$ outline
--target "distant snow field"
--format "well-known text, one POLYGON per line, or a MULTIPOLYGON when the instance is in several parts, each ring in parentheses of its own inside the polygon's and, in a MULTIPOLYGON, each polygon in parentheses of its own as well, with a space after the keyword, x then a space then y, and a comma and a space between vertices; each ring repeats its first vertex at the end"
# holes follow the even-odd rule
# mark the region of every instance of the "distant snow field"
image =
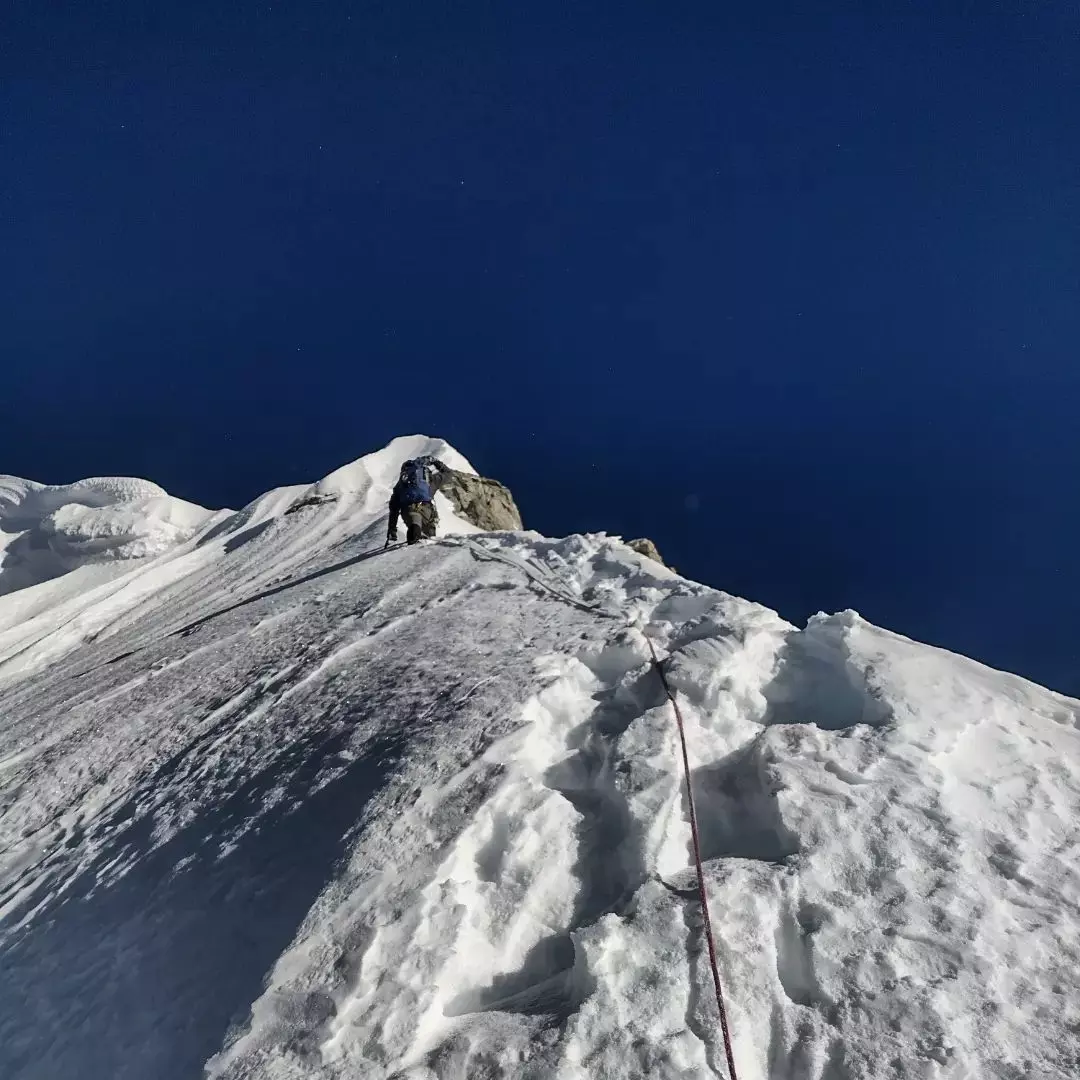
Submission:
POLYGON ((440 498, 440 540, 384 550, 387 499, 401 460, 428 452, 467 472, 470 464, 440 439, 404 437, 313 484, 272 490, 237 513, 196 508, 141 480, 96 479, 57 488, 0 476, 0 1076, 6 1080, 426 1080, 703 1078, 727 1076, 696 892, 677 730, 647 646, 658 649, 685 717, 706 877, 740 1080, 1049 1080, 1080 1075, 1080 702, 869 625, 852 612, 817 617, 800 630, 767 609, 684 579, 604 534, 551 540, 534 533, 480 533, 440 498))

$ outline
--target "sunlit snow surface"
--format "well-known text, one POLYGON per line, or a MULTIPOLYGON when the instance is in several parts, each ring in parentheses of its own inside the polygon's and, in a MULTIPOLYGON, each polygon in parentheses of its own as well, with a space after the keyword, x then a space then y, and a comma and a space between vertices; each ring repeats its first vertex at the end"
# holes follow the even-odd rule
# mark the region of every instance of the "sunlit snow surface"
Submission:
POLYGON ((742 1080, 1076 1077, 1080 1071, 1080 703, 838 614, 797 630, 768 610, 682 579, 609 538, 476 533, 441 504, 445 540, 382 552, 385 501, 399 460, 429 450, 468 468, 446 444, 411 437, 312 486, 278 489, 236 515, 207 516, 191 536, 103 575, 91 565, 0 597, 0 1077, 69 1080, 228 1078, 708 1078, 725 1072, 693 881, 676 732, 642 633, 654 639, 685 711, 713 914, 742 1080))
POLYGON ((48 486, 0 474, 0 595, 31 586, 85 566, 160 555, 191 537, 211 518, 211 512, 168 495, 163 489, 147 481, 124 478, 95 478, 68 485, 48 486))

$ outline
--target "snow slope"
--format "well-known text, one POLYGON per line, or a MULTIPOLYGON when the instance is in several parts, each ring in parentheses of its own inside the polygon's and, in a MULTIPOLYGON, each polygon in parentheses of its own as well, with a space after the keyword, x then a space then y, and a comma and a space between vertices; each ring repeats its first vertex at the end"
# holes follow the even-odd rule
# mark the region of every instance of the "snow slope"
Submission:
POLYGON ((382 552, 385 501, 400 459, 434 451, 458 469, 469 464, 440 441, 411 436, 311 486, 279 489, 110 579, 29 604, 40 584, 0 598, 0 1077, 54 1080, 225 1078, 599 1078, 724 1076, 724 1064, 695 894, 676 732, 644 636, 660 650, 686 717, 711 903, 742 1080, 1074 1077, 1080 1070, 1080 703, 871 626, 852 613, 818 617, 800 631, 767 609, 683 579, 604 535, 550 540, 531 533, 477 534, 442 505, 444 540, 382 552))

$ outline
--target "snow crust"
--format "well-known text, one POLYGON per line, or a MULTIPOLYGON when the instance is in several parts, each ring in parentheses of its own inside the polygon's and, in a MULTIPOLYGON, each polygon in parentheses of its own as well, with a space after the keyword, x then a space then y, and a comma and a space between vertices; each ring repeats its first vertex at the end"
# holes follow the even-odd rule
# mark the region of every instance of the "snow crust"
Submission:
MULTIPOLYGON (((431 451, 458 469, 469 464, 441 441, 414 435, 312 484, 274 490, 237 513, 204 518, 191 535, 109 579, 65 577, 0 597, 0 1076, 18 1078, 384 1078, 701 1078, 726 1075, 696 898, 676 730, 645 640, 660 650, 686 718, 711 905, 742 1080, 1073 1077, 1080 1072, 1080 702, 871 626, 852 612, 818 616, 800 630, 765 608, 683 579, 605 535, 479 534, 441 504, 442 540, 383 552, 386 500, 400 460, 431 451)), ((103 506, 131 508, 164 494, 135 487, 103 506)), ((51 489, 11 481, 17 503, 51 489)))

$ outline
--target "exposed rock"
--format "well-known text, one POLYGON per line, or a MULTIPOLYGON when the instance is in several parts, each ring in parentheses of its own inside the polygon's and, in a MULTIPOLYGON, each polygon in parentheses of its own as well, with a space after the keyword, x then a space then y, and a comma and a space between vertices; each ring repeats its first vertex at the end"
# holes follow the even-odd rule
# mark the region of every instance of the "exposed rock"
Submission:
POLYGON ((645 538, 641 538, 625 541, 629 547, 638 553, 654 560, 658 562, 662 565, 667 565, 661 556, 655 544, 651 539, 645 538))
POLYGON ((448 497, 460 515, 484 531, 519 530, 523 528, 521 515, 508 488, 496 480, 451 470, 439 485, 439 492, 448 497))
POLYGON ((336 494, 312 494, 292 504, 285 512, 286 515, 292 514, 309 507, 322 505, 326 503, 336 502, 338 498, 336 494))

